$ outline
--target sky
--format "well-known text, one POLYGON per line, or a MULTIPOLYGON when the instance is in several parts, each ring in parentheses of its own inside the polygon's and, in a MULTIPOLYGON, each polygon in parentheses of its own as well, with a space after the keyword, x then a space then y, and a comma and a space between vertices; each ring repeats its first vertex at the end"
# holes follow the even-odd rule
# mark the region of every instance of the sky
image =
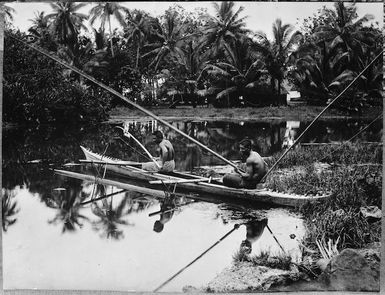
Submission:
MULTIPOLYGON (((245 8, 240 17, 247 16, 246 21, 247 28, 253 31, 261 31, 265 32, 269 39, 272 37, 272 25, 276 18, 281 18, 283 23, 289 23, 293 25, 300 24, 303 19, 312 15, 324 6, 330 7, 334 6, 332 2, 246 2, 236 1, 236 9, 241 6, 245 8)), ((176 1, 172 2, 122 2, 120 3, 130 9, 142 9, 154 16, 158 16, 164 13, 166 9, 174 4, 178 4, 188 11, 192 11, 196 8, 207 8, 208 13, 214 16, 214 11, 212 2, 200 1, 185 1, 179 2, 176 1)), ((43 11, 47 14, 53 11, 48 3, 15 2, 7 4, 16 10, 13 24, 22 31, 26 31, 32 24, 29 20, 32 19, 37 11, 43 11)), ((356 3, 358 14, 360 18, 366 14, 371 14, 375 16, 374 22, 378 22, 381 29, 383 25, 383 3, 379 2, 375 3, 371 2, 356 3)), ((95 4, 90 3, 79 11, 86 14, 95 4)), ((112 25, 116 28, 117 22, 113 19, 112 25)), ((93 27, 98 28, 97 22, 93 27)))

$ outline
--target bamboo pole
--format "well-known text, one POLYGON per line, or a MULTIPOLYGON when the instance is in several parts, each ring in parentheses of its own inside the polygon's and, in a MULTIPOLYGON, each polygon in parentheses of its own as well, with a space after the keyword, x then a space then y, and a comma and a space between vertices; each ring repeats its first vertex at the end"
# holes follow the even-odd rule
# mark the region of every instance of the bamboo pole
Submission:
POLYGON ((313 125, 322 115, 328 109, 333 105, 335 101, 341 97, 358 79, 376 60, 384 54, 385 50, 384 50, 376 56, 357 76, 353 81, 324 108, 313 120, 299 136, 294 142, 280 157, 267 172, 261 180, 260 182, 263 182, 266 178, 290 150, 296 146, 299 141, 303 136, 313 125))
POLYGON ((60 59, 48 53, 44 50, 28 43, 16 37, 9 35, 10 37, 26 46, 31 48, 50 58, 54 60, 65 67, 70 69, 104 89, 136 108, 142 112, 160 122, 171 129, 183 136, 187 138, 202 148, 233 167, 236 168, 238 167, 233 163, 219 154, 207 147, 205 145, 176 128, 166 121, 157 116, 153 112, 149 111, 137 104, 133 102, 125 97, 120 93, 101 82, 97 81, 96 79, 73 66, 68 64, 60 59))
POLYGON ((167 180, 159 180, 149 181, 150 184, 174 184, 185 183, 204 182, 211 182, 211 180, 218 180, 222 178, 213 178, 209 177, 210 178, 187 179, 183 179, 167 180))

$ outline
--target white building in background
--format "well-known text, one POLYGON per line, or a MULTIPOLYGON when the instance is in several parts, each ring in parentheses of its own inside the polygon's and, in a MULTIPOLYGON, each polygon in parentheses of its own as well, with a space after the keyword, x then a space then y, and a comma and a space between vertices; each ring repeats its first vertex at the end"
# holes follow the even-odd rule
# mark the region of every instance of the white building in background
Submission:
POLYGON ((287 98, 287 102, 290 102, 292 100, 297 100, 301 99, 301 95, 299 91, 288 91, 287 98))

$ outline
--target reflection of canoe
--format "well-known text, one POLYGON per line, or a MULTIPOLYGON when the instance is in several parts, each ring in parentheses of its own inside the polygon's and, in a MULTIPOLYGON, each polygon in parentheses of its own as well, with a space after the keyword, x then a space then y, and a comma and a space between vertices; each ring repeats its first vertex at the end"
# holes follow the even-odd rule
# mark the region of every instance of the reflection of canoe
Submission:
MULTIPOLYGON (((117 165, 121 160, 103 156, 93 152, 81 146, 81 148, 85 155, 87 160, 104 161, 106 169, 126 178, 147 182, 156 180, 173 181, 177 182, 183 180, 189 179, 195 182, 185 182, 177 184, 177 190, 194 193, 214 195, 220 198, 233 198, 256 202, 264 203, 287 206, 299 206, 309 201, 313 201, 326 198, 328 196, 303 196, 270 191, 264 188, 250 189, 237 189, 224 186, 219 183, 211 183, 207 182, 207 178, 187 173, 176 172, 168 173, 149 172, 136 167, 125 165, 117 165), (198 180, 202 178, 202 182, 198 180)), ((164 185, 151 185, 150 188, 159 189, 163 189, 164 185)))

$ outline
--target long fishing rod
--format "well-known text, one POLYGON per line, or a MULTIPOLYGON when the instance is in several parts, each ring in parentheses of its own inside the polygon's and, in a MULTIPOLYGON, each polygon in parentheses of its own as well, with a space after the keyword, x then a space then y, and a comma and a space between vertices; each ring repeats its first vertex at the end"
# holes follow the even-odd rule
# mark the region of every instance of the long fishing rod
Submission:
POLYGON ((240 227, 240 224, 235 224, 232 230, 231 230, 227 233, 211 246, 196 258, 191 262, 180 270, 167 280, 154 290, 153 292, 157 292, 167 284, 181 273, 190 266, 198 260, 214 247, 222 241, 232 233, 240 227))
POLYGON ((87 79, 116 96, 120 98, 124 101, 151 117, 160 122, 181 135, 185 137, 202 148, 233 167, 237 169, 237 165, 225 158, 221 155, 212 150, 200 142, 186 134, 166 121, 157 116, 150 111, 131 101, 124 96, 120 93, 101 82, 77 68, 48 53, 44 50, 28 43, 16 37, 9 34, 9 37, 23 44, 28 47, 33 49, 48 57, 49 58, 54 60, 65 67, 70 69, 80 75, 87 79))
POLYGON ((143 150, 148 156, 151 161, 160 169, 161 167, 157 161, 154 158, 148 150, 142 145, 140 141, 133 136, 129 131, 119 126, 114 127, 120 129, 123 131, 123 135, 127 137, 128 138, 132 138, 143 150))
POLYGON ((385 52, 385 50, 384 50, 378 54, 357 76, 351 83, 324 108, 313 120, 299 136, 294 142, 280 157, 267 172, 261 180, 262 183, 266 178, 278 164, 286 155, 299 141, 303 136, 322 115, 326 110, 330 108, 333 103, 338 99, 356 82, 360 76, 362 76, 365 71, 385 52))

